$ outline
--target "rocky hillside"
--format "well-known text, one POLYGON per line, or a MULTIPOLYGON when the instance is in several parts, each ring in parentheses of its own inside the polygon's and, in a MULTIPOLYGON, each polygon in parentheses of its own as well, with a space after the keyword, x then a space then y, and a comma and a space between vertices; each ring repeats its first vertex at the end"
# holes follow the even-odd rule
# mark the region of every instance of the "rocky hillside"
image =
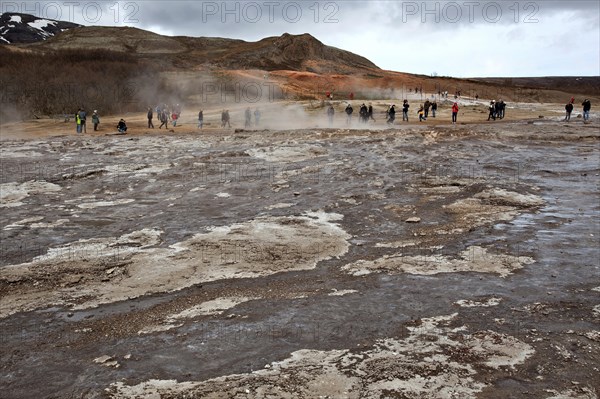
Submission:
POLYGON ((269 37, 256 42, 249 42, 233 39, 198 37, 170 37, 135 28, 125 27, 82 27, 65 32, 42 43, 35 43, 30 48, 59 50, 90 49, 106 50, 126 52, 143 58, 160 59, 162 55, 168 55, 166 62, 176 69, 204 66, 231 69, 287 70, 321 72, 342 71, 352 72, 356 69, 380 69, 374 64, 365 58, 347 51, 326 45, 309 34, 293 35, 286 33, 278 37, 269 37))
POLYGON ((219 58, 218 62, 230 68, 258 69, 267 70, 292 70, 322 72, 332 72, 345 67, 364 69, 379 69, 376 65, 367 59, 350 52, 326 45, 309 34, 292 35, 286 33, 279 37, 269 37, 255 43, 247 43, 240 47, 238 51, 227 54, 219 58))
POLYGON ((17 43, 32 43, 46 40, 63 31, 81 26, 75 23, 39 18, 29 14, 13 13, 4 13, 0 15, 0 43, 16 44, 17 43))

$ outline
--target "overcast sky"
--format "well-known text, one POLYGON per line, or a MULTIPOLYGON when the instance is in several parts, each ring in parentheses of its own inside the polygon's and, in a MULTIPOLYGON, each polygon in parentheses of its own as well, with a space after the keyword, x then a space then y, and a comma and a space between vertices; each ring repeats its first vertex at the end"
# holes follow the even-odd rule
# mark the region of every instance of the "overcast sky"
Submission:
POLYGON ((362 55, 384 69, 429 75, 433 73, 458 77, 501 76, 541 76, 564 75, 600 76, 600 0, 558 1, 382 1, 378 0, 344 1, 130 1, 74 1, 1 2, 3 12, 16 11, 34 14, 41 17, 66 20, 88 25, 132 26, 166 35, 215 36, 255 41, 268 36, 277 36, 287 32, 292 34, 309 33, 324 43, 362 55))

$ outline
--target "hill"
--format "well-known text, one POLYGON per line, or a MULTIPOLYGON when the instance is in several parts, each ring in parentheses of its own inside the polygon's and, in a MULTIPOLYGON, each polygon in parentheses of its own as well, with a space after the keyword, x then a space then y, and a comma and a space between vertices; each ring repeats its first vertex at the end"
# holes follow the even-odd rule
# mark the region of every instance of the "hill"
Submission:
POLYGON ((282 70, 289 70, 321 72, 341 69, 351 73, 358 69, 379 69, 376 65, 365 58, 347 51, 326 45, 309 34, 293 35, 286 33, 278 37, 269 37, 256 42, 249 42, 233 39, 198 37, 170 37, 135 28, 125 27, 80 27, 65 32, 44 42, 32 44, 31 48, 46 50, 50 49, 54 50, 97 49, 131 53, 141 58, 151 59, 161 55, 169 55, 168 66, 174 68, 194 68, 200 66, 230 69, 259 69, 267 71, 282 70))
POLYGON ((0 43, 7 43, 11 44, 18 43, 32 43, 46 40, 51 37, 66 30, 81 26, 81 25, 69 22, 55 20, 36 17, 32 15, 19 13, 4 13, 0 15, 0 43))
POLYGON ((472 81, 481 83, 499 85, 505 85, 509 87, 520 88, 528 88, 548 90, 557 90, 561 91, 587 95, 594 93, 600 93, 600 78, 588 76, 584 77, 570 76, 553 76, 551 77, 529 77, 507 78, 500 78, 496 77, 471 79, 472 81))

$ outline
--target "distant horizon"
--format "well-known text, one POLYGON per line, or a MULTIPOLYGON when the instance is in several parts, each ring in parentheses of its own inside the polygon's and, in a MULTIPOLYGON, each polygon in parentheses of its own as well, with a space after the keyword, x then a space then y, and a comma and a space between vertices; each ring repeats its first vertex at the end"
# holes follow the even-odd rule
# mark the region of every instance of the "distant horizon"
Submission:
POLYGON ((555 0, 510 2, 481 1, 477 2, 430 1, 426 2, 373 0, 368 2, 335 1, 295 2, 291 1, 271 2, 207 1, 195 2, 183 0, 164 4, 159 1, 119 3, 99 2, 59 3, 48 1, 14 3, 2 3, 2 13, 25 13, 41 18, 73 22, 86 26, 129 27, 141 29, 165 36, 216 37, 255 42, 266 37, 308 33, 327 45, 348 51, 368 59, 383 70, 429 76, 434 75, 465 79, 498 77, 505 78, 536 77, 600 77, 600 58, 597 50, 600 46, 600 2, 584 0, 565 2, 555 0))

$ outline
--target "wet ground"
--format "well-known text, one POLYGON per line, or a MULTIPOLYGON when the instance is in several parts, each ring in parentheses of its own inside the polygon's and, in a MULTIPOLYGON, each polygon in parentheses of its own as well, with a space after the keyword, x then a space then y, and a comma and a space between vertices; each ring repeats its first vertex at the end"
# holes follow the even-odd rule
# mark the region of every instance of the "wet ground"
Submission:
POLYGON ((600 154, 598 125, 542 120, 450 126, 416 126, 386 130, 317 129, 285 131, 214 131, 204 134, 80 137, 69 136, 2 142, 1 258, 0 262, 1 396, 8 398, 149 398, 596 398, 600 392, 600 154))

